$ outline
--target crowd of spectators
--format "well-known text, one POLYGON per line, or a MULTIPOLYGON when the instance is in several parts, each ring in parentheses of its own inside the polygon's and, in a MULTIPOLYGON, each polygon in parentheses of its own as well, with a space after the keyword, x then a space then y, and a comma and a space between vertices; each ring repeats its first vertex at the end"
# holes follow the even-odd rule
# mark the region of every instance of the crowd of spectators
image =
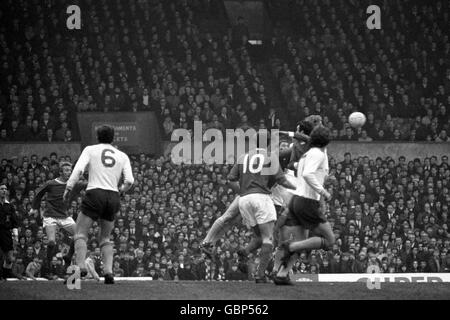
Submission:
MULTIPOLYGON (((326 209, 326 215, 332 225, 337 241, 330 251, 317 250, 302 253, 293 270, 294 273, 365 273, 369 266, 376 265, 384 272, 450 272, 449 193, 450 169, 447 156, 412 160, 385 158, 370 159, 366 157, 353 158, 347 153, 343 161, 330 160, 331 177, 328 187, 333 196, 326 209)), ((252 279, 258 260, 257 255, 251 255, 247 265, 239 264, 237 250, 249 243, 251 232, 245 225, 235 225, 217 244, 217 254, 213 260, 207 258, 199 249, 199 245, 215 219, 225 211, 235 195, 225 182, 230 167, 226 165, 173 165, 169 158, 153 158, 142 154, 130 157, 136 182, 132 190, 123 197, 112 237, 114 244, 114 272, 116 276, 135 277, 149 276, 153 279, 174 280, 241 280, 252 279)), ((68 251, 69 237, 63 230, 57 234, 58 251, 51 262, 47 261, 46 250, 47 240, 40 216, 30 214, 30 204, 39 185, 58 174, 58 161, 71 159, 54 154, 40 159, 35 155, 30 158, 2 160, 0 164, 0 181, 6 182, 9 190, 9 198, 16 208, 20 223, 19 240, 15 245, 16 262, 13 270, 18 277, 31 277, 62 278, 65 273, 64 256, 68 251)), ((100 249, 95 237, 99 227, 95 222, 89 233, 88 249, 98 275, 102 274, 100 249)), ((75 218, 80 210, 82 192, 70 205, 68 213, 75 218)), ((41 211, 46 208, 43 200, 41 211)))
POLYGON ((292 125, 309 114, 321 114, 327 126, 332 129, 334 138, 365 141, 380 140, 449 141, 450 67, 450 43, 448 37, 448 2, 387 1, 381 6, 382 30, 368 30, 366 26, 368 1, 321 1, 319 6, 317 0, 267 1, 268 7, 287 3, 284 12, 290 12, 289 19, 271 15, 272 20, 283 19, 290 32, 277 32, 258 49, 258 55, 268 57, 260 65, 271 64, 279 82, 283 100, 281 105, 274 105, 271 92, 267 92, 260 66, 251 58, 247 24, 241 17, 223 32, 214 32, 203 27, 204 20, 224 15, 220 1, 187 0, 109 1, 81 0, 82 30, 68 30, 66 26, 66 7, 74 1, 19 1, 7 0, 0 3, 2 22, 0 33, 1 58, 0 101, 0 141, 71 141, 79 139, 76 113, 81 112, 155 111, 159 118, 164 138, 168 139, 175 128, 191 128, 194 120, 202 120, 206 127, 224 128, 247 127, 292 129, 292 125), (347 116, 355 110, 367 113, 368 123, 361 131, 348 127, 347 116))
POLYGON ((79 2, 82 14, 82 30, 66 30, 66 7, 74 1, 47 1, 48 7, 38 1, 3 1, 0 5, 2 24, 0 31, 0 44, 2 48, 0 90, 0 141, 70 141, 78 138, 76 112, 120 112, 154 111, 158 115, 164 135, 169 138, 173 128, 190 128, 195 120, 201 120, 208 126, 222 128, 256 125, 261 115, 269 112, 270 106, 261 77, 248 54, 248 31, 242 18, 225 33, 213 37, 209 30, 203 30, 197 25, 207 16, 212 17, 220 11, 219 1, 160 1, 99 1, 85 0, 79 2))
MULTIPOLYGON (((292 1, 268 1, 280 12, 285 12, 289 17, 280 17, 285 26, 283 33, 275 34, 266 44, 266 51, 271 59, 273 72, 278 80, 289 118, 294 123, 311 114, 322 114, 325 124, 332 130, 334 139, 369 141, 375 140, 450 141, 450 66, 449 15, 450 9, 448 1, 383 1, 380 5, 382 26, 380 30, 369 30, 365 23, 370 15, 365 12, 373 1, 324 0, 319 3, 315 0, 296 0, 292 1), (358 131, 348 126, 348 114, 358 110, 368 115, 368 124, 358 131)), ((277 20, 276 14, 272 19, 277 20)))
MULTIPOLYGON (((165 140, 177 128, 191 129, 194 121, 200 120, 210 128, 277 128, 288 130, 299 120, 311 114, 320 114, 334 139, 366 141, 380 140, 449 142, 450 124, 450 55, 448 2, 386 1, 381 5, 382 30, 368 30, 366 25, 368 1, 322 0, 268 1, 268 7, 286 3, 289 7, 288 32, 276 33, 260 49, 279 84, 283 105, 274 105, 260 68, 251 56, 247 27, 241 18, 222 34, 202 29, 203 20, 220 16, 220 1, 186 0, 135 0, 26 1, 6 0, 0 2, 0 71, 0 141, 79 141, 77 112, 125 112, 154 111, 158 117, 165 140), (66 7, 78 3, 82 12, 82 30, 68 30, 66 7), (365 126, 359 129, 350 128, 346 119, 352 111, 363 111, 368 118, 365 126)), ((384 272, 450 272, 448 220, 450 170, 447 157, 419 159, 371 159, 346 155, 344 162, 330 161, 332 179, 328 187, 333 195, 326 212, 338 240, 332 250, 303 253, 293 269, 294 273, 365 272, 368 266, 377 265, 384 272)), ((227 166, 173 165, 169 159, 137 155, 132 157, 136 186, 123 198, 113 235, 115 246, 114 272, 116 276, 149 276, 154 279, 229 280, 251 279, 258 260, 252 255, 247 266, 239 265, 236 251, 250 240, 251 231, 238 224, 217 244, 217 255, 212 262, 200 252, 199 245, 213 221, 223 213, 235 195, 226 184, 227 166)), ((70 240, 64 232, 58 234, 58 254, 49 261, 45 258, 47 241, 40 216, 29 214, 35 191, 41 184, 57 175, 59 161, 72 159, 53 154, 48 157, 2 159, 0 165, 0 179, 5 181, 21 222, 19 242, 15 244, 15 274, 20 277, 64 277, 66 266, 61 258, 67 253, 70 240)), ((95 238, 98 227, 95 223, 89 239, 90 256, 98 273, 102 273, 100 250, 95 238)), ((71 205, 67 212, 77 218, 82 194, 71 205)))

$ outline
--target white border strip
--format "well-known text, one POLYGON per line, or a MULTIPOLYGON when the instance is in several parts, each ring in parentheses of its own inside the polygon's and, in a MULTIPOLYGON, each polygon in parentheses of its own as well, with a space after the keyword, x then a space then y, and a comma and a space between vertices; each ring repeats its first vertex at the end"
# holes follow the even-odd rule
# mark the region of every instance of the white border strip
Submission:
MULTIPOLYGON (((394 282, 398 283, 403 282, 439 282, 450 283, 450 273, 382 273, 360 274, 357 273, 353 274, 324 274, 312 275, 308 274, 302 275, 298 274, 290 277, 296 282, 367 282, 367 280, 385 282, 394 282)), ((154 280, 150 277, 116 277, 115 281, 137 282, 154 281, 162 281, 160 280, 154 280)), ((8 279, 8 281, 34 281, 51 282, 53 281, 43 278, 38 278, 34 280, 28 278, 24 280, 14 279, 8 279)), ((184 282, 212 282, 203 280, 201 281, 181 281, 184 282)), ((247 282, 245 281, 216 281, 219 282, 247 282)), ((88 279, 84 281, 95 282, 93 279, 88 279)), ((100 282, 104 280, 104 278, 100 278, 100 282)), ((64 281, 59 279, 55 282, 64 281)), ((178 282, 176 281, 165 281, 168 282, 178 282)))
POLYGON ((318 282, 366 282, 369 278, 371 281, 390 282, 443 282, 447 283, 450 282, 450 273, 377 273, 373 273, 369 274, 318 274, 318 282))

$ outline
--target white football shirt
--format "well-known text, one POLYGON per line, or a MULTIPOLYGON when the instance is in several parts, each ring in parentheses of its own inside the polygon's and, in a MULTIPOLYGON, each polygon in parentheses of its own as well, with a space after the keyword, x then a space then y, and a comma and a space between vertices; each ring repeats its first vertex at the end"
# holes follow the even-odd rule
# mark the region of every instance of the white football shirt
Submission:
MULTIPOLYGON (((286 200, 291 198, 292 197, 292 193, 291 193, 293 190, 288 189, 278 184, 276 184, 272 187, 271 192, 272 192, 271 196, 273 201, 275 205, 282 206, 287 206, 286 200)), ((296 186, 297 184, 297 180, 294 174, 294 171, 290 170, 286 170, 285 176, 289 182, 290 182, 296 186)))
POLYGON ((95 145, 89 146, 83 150, 67 183, 67 187, 71 189, 87 169, 89 174, 87 190, 94 189, 99 189, 115 191, 119 192, 118 188, 119 182, 123 174, 125 183, 126 182, 133 184, 134 180, 131 166, 129 158, 126 154, 109 144, 99 144, 95 145))
POLYGON ((321 193, 325 190, 323 186, 326 177, 329 171, 328 158, 326 150, 315 147, 313 147, 303 155, 299 162, 297 170, 297 189, 292 193, 303 197, 320 201, 321 193))

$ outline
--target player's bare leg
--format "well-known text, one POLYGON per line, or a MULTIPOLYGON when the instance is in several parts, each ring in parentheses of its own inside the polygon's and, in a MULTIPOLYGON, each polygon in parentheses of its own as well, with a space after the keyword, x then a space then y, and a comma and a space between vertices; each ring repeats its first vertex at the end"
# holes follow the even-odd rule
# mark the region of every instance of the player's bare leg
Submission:
MULTIPOLYGON (((283 253, 280 249, 281 255, 279 256, 280 260, 280 266, 277 273, 276 277, 274 279, 275 284, 282 285, 288 285, 292 284, 289 279, 288 273, 292 268, 297 260, 299 255, 297 252, 292 255, 287 263, 285 267, 281 262, 281 258, 283 253)), ((285 234, 284 237, 285 240, 290 240, 292 236, 292 241, 301 241, 307 239, 309 231, 301 226, 297 226, 291 227, 285 226, 284 228, 288 234, 285 234)))
POLYGON ((274 266, 273 271, 277 272, 279 270, 281 263, 282 250, 278 247, 284 241, 288 239, 284 235, 285 230, 283 230, 283 228, 287 219, 287 215, 289 211, 290 210, 286 207, 285 207, 279 216, 275 224, 274 231, 274 245, 276 248, 274 256, 274 266))
POLYGON ((238 223, 238 219, 240 219, 239 210, 239 197, 236 197, 222 216, 215 220, 212 226, 208 232, 200 247, 201 250, 205 253, 212 259, 214 245, 234 224, 234 222, 238 223))
POLYGON ((75 251, 75 247, 73 238, 75 234, 76 230, 76 224, 71 224, 64 227, 64 229, 69 233, 72 238, 72 240, 70 246, 69 251, 64 257, 65 264, 68 266, 71 264, 73 255, 74 255, 75 251))
POLYGON ((81 275, 84 276, 87 274, 87 271, 85 263, 87 249, 88 231, 94 221, 90 218, 82 213, 81 212, 78 216, 75 230, 74 243, 76 259, 76 263, 80 268, 81 275))
POLYGON ((325 222, 318 225, 314 230, 315 234, 321 235, 309 238, 305 240, 290 243, 286 242, 283 245, 284 254, 282 258, 282 262, 286 267, 288 263, 292 254, 304 250, 311 249, 328 249, 333 245, 335 241, 335 237, 329 222, 325 222))
POLYGON ((248 244, 241 252, 247 256, 251 253, 258 249, 262 246, 263 242, 261 236, 255 235, 257 236, 253 236, 248 244))
POLYGON ((263 242, 262 241, 260 230, 257 225, 256 226, 252 228, 254 233, 250 241, 246 247, 242 249, 238 250, 239 262, 239 263, 238 267, 241 272, 246 273, 248 272, 248 264, 247 266, 248 259, 248 255, 261 247, 263 242))
POLYGON ((105 278, 105 284, 114 284, 113 271, 112 272, 113 264, 113 244, 110 240, 110 236, 112 231, 114 227, 114 221, 109 221, 101 219, 100 218, 99 223, 100 228, 99 243, 102 255, 104 276, 105 278))
POLYGON ((266 270, 271 258, 273 249, 273 231, 275 222, 271 221, 263 224, 259 224, 258 227, 261 235, 262 243, 259 258, 260 262, 257 268, 257 272, 256 283, 263 283, 267 282, 265 275, 266 270))
POLYGON ((55 252, 57 247, 56 244, 56 234, 58 227, 57 225, 53 224, 51 225, 47 225, 45 228, 48 240, 47 251, 47 259, 50 264, 51 262, 53 257, 56 253, 55 252))
MULTIPOLYGON (((279 242, 280 244, 284 242, 289 240, 296 241, 305 240, 308 236, 308 230, 297 226, 282 226, 279 236, 279 242)), ((275 252, 274 263, 274 271, 277 275, 282 265, 281 260, 284 251, 278 246, 275 252)))

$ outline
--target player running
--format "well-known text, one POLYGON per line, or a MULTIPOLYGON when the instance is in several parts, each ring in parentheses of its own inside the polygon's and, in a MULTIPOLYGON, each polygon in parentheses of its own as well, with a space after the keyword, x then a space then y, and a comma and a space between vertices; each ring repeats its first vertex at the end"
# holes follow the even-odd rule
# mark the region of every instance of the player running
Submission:
POLYGON ((276 213, 270 190, 275 182, 289 189, 295 189, 295 186, 287 180, 279 164, 278 157, 268 154, 267 150, 258 148, 252 150, 243 157, 243 161, 239 161, 233 167, 228 176, 229 181, 239 181, 240 188, 239 209, 243 218, 253 230, 256 236, 261 239, 261 249, 259 257, 260 261, 255 279, 256 283, 266 283, 265 271, 271 259, 273 247, 273 230, 276 219, 276 213), (275 169, 267 169, 270 167, 275 169))
POLYGON ((4 278, 5 279, 15 277, 12 272, 12 265, 14 261, 13 239, 13 235, 16 241, 18 241, 18 222, 15 213, 15 209, 13 205, 7 200, 7 184, 0 184, 0 248, 3 253, 5 257, 2 269, 0 273, 0 279, 4 278))
POLYGON ((75 244, 76 262, 79 267, 82 277, 88 275, 85 262, 87 250, 88 231, 94 221, 99 220, 99 235, 98 239, 101 250, 104 267, 104 284, 115 284, 112 270, 113 258, 113 244, 110 240, 110 235, 114 225, 115 216, 120 208, 120 194, 128 191, 134 182, 129 156, 111 145, 114 138, 114 129, 109 126, 102 126, 97 129, 97 136, 99 144, 86 147, 81 154, 69 179, 64 196, 65 200, 87 167, 89 175, 86 194, 81 205, 81 213, 78 215, 74 240, 75 244), (123 184, 118 188, 121 175, 125 176, 123 184))
MULTIPOLYGON (((40 206, 43 196, 46 195, 46 203, 45 210, 41 214, 43 221, 43 226, 46 232, 48 238, 47 253, 47 259, 50 265, 52 259, 56 254, 57 247, 56 242, 56 232, 61 228, 67 231, 73 237, 75 233, 75 222, 72 217, 68 216, 67 215, 68 204, 63 200, 63 197, 67 182, 72 172, 72 164, 68 162, 64 162, 60 164, 60 176, 55 179, 47 181, 42 187, 37 190, 36 195, 31 205, 30 214, 36 214, 40 206)), ((73 253, 74 255, 74 245, 72 240, 68 254, 64 256, 64 259, 66 266, 71 264, 73 253)), ((87 183, 81 182, 76 184, 72 194, 71 193, 71 198, 78 193, 81 189, 85 187, 87 183)))
POLYGON ((331 195, 324 189, 323 185, 328 174, 329 169, 328 164, 328 159, 326 147, 329 143, 330 139, 330 134, 328 129, 322 126, 318 126, 311 131, 310 142, 310 150, 306 152, 299 162, 297 172, 298 186, 289 205, 289 211, 287 219, 287 224, 314 231, 314 234, 319 235, 303 240, 292 242, 289 241, 282 244, 283 254, 281 260, 284 268, 280 269, 274 282, 277 284, 288 284, 289 280, 287 274, 292 266, 292 260, 296 260, 294 253, 307 249, 327 249, 334 244, 335 238, 331 226, 325 217, 319 201, 322 196, 326 200, 331 200, 331 195))

